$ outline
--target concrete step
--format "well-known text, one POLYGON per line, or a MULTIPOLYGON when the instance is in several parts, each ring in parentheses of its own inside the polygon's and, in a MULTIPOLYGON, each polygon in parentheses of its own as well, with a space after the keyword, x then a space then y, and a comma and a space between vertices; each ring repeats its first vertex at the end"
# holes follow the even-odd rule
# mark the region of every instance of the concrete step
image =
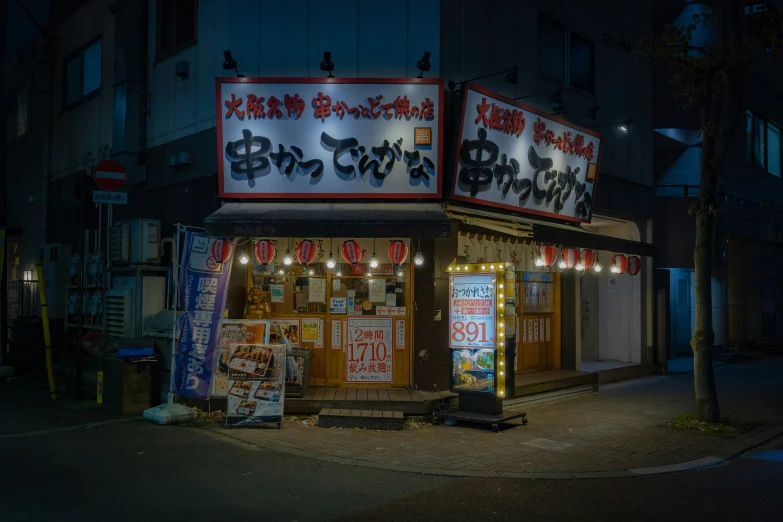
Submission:
POLYGON ((402 430, 404 426, 404 417, 402 411, 377 410, 325 408, 320 410, 318 417, 318 426, 322 428, 363 428, 381 430, 402 430))
POLYGON ((595 391, 593 384, 586 384, 533 395, 528 395, 506 400, 504 402, 504 408, 517 410, 525 406, 553 401, 568 398, 572 398, 576 396, 590 394, 595 391))

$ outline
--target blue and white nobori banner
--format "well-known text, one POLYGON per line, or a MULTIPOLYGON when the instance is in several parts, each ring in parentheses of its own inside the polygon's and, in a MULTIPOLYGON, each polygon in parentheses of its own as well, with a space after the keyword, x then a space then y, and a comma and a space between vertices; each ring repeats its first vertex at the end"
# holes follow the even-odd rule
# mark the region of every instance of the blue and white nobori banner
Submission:
POLYGON ((185 312, 181 333, 177 346, 176 364, 174 385, 176 393, 182 397, 206 399, 210 396, 211 385, 227 292, 233 254, 231 242, 225 239, 210 237, 188 231, 185 238, 182 263, 182 276, 180 281, 182 305, 185 312))

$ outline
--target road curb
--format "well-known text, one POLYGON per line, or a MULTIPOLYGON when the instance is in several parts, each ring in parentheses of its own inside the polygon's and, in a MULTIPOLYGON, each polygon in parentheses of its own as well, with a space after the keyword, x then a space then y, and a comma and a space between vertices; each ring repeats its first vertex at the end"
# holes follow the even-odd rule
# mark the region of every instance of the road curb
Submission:
POLYGON ((719 457, 727 460, 738 456, 775 438, 783 434, 783 426, 779 425, 773 425, 746 439, 731 446, 731 447, 718 452, 719 457))
MULTIPOLYGON (((728 460, 783 434, 783 426, 774 426, 744 441, 728 452, 730 456, 707 456, 680 463, 655 467, 620 470, 579 472, 566 471, 560 472, 515 472, 462 470, 399 465, 321 454, 285 447, 264 448, 271 451, 333 463, 337 464, 417 474, 454 477, 536 479, 587 479, 639 477, 692 471, 714 467, 725 464, 728 460)), ((256 444, 235 436, 221 428, 207 425, 201 425, 197 427, 189 426, 189 430, 209 432, 218 438, 230 439, 232 443, 239 442, 247 446, 258 448, 256 444)))
POLYGON ((31 436, 44 435, 55 433, 79 430, 99 427, 109 425, 127 422, 141 419, 136 417, 125 417, 123 418, 106 420, 63 427, 32 431, 7 434, 0 434, 0 439, 18 438, 31 436))

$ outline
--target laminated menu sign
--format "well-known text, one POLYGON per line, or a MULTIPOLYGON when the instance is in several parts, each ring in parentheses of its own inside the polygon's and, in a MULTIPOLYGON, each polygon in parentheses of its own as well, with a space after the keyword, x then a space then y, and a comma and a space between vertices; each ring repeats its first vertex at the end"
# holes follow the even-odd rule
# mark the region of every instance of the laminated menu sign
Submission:
POLYGON ((316 318, 302 318, 302 342, 307 343, 322 343, 322 324, 320 319, 316 318))
POLYGON ((346 382, 393 382, 393 318, 347 317, 346 367, 346 382))
POLYGON ((226 425, 231 426, 256 426, 264 424, 276 424, 278 428, 282 427, 285 380, 285 345, 250 345, 238 344, 231 346, 229 354, 227 408, 226 425))
POLYGON ((550 318, 546 318, 545 326, 546 334, 546 341, 550 341, 551 337, 550 336, 550 318))
POLYGON ((246 344, 259 345, 268 343, 269 321, 263 320, 237 319, 223 319, 222 324, 218 356, 216 361, 213 382, 212 396, 225 397, 227 392, 228 372, 228 365, 231 345, 246 344))
POLYGON ((339 320, 331 320, 331 350, 338 350, 342 349, 342 321, 338 319, 339 320))
POLYGON ((497 306, 495 288, 495 274, 450 274, 450 306, 449 329, 450 335, 449 344, 450 348, 480 348, 495 349, 496 343, 496 322, 495 307, 497 306))

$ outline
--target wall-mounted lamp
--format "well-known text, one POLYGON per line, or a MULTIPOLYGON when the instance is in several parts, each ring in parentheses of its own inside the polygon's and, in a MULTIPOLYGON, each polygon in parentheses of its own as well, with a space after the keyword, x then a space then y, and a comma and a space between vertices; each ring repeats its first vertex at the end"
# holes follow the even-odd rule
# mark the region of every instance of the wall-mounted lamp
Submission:
POLYGON ((232 56, 232 52, 229 50, 224 50, 223 53, 224 56, 223 67, 224 70, 234 70, 238 78, 239 77, 244 77, 244 75, 240 74, 238 70, 238 64, 236 60, 232 56))
POLYGON ((331 59, 331 52, 324 52, 323 60, 320 64, 320 70, 328 73, 328 78, 333 78, 332 72, 334 69, 334 64, 331 59))
POLYGON ((24 270, 23 273, 23 280, 26 281, 32 281, 32 271, 30 270, 24 270))
POLYGON ((623 120, 587 127, 590 128, 598 128, 608 126, 615 126, 616 124, 618 130, 625 134, 629 133, 633 120, 629 118, 623 120))
POLYGON ((431 70, 431 65, 429 60, 431 53, 426 50, 423 54, 422 58, 418 61, 416 66, 421 72, 418 78, 423 78, 423 73, 431 70))
POLYGON ((177 62, 175 69, 175 75, 180 78, 181 81, 186 81, 189 77, 189 62, 185 60, 177 62))

